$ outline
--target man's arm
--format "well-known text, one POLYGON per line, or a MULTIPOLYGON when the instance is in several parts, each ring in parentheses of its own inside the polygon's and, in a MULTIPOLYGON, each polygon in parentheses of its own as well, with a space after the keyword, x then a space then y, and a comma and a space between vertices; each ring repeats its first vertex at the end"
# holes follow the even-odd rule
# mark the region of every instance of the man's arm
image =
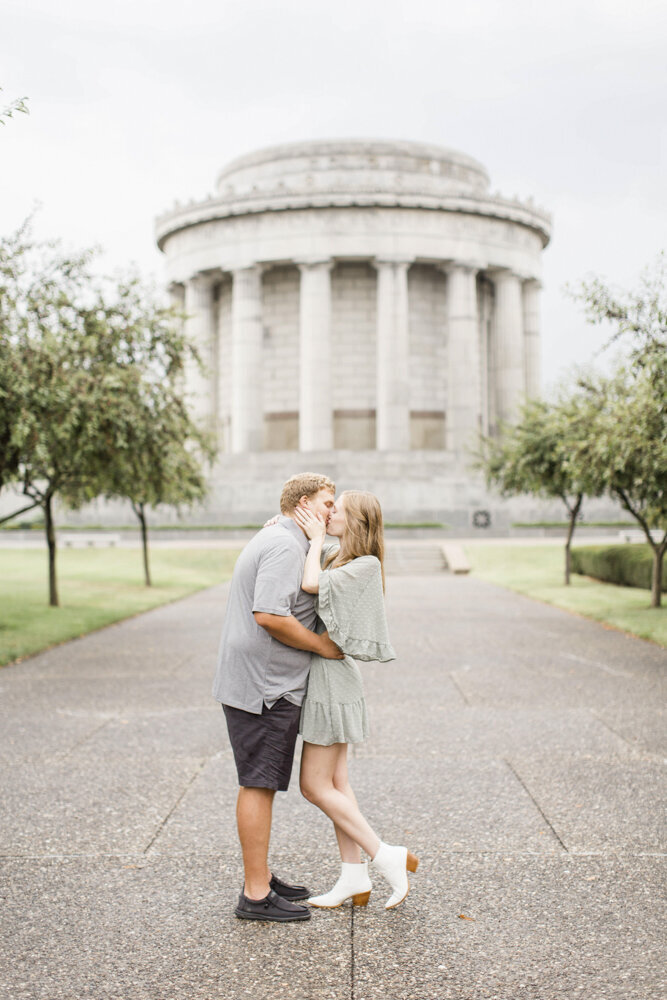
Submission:
POLYGON ((271 636, 284 644, 293 648, 309 651, 328 659, 344 659, 344 654, 334 642, 329 638, 328 633, 317 634, 309 630, 293 616, 286 616, 276 615, 264 612, 253 612, 257 624, 266 630, 271 636))

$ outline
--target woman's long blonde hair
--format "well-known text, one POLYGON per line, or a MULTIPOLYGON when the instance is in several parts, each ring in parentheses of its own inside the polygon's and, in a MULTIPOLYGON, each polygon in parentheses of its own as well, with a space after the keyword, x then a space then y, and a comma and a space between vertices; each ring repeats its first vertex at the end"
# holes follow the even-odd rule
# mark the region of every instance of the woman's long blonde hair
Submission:
POLYGON ((372 555, 377 557, 381 566, 383 591, 385 587, 384 558, 384 534, 382 513, 380 503, 374 494, 364 491, 345 491, 340 496, 344 499, 345 531, 340 541, 340 550, 327 558, 325 567, 343 565, 360 556, 372 555))

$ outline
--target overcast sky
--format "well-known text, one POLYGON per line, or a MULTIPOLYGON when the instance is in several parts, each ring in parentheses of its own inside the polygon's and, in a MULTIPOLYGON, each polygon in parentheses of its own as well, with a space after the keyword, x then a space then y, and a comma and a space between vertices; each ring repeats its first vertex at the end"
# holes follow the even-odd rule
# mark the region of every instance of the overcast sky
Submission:
POLYGON ((314 138, 366 137, 420 140, 460 150, 482 161, 491 175, 491 188, 507 196, 531 197, 554 214, 554 237, 544 256, 543 333, 543 382, 550 385, 572 364, 590 362, 604 337, 584 322, 579 308, 563 296, 563 286, 593 272, 622 287, 634 285, 641 270, 667 243, 665 155, 667 151, 667 4, 662 0, 563 0, 550 4, 512 0, 405 0, 233 0, 113 0, 3 0, 0 22, 0 106, 24 95, 29 98, 30 116, 19 116, 0 129, 0 231, 9 232, 39 203, 38 233, 62 238, 73 248, 101 244, 109 268, 135 260, 146 273, 161 277, 162 259, 153 242, 153 219, 178 199, 200 198, 212 191, 217 172, 230 159, 268 144, 314 138))

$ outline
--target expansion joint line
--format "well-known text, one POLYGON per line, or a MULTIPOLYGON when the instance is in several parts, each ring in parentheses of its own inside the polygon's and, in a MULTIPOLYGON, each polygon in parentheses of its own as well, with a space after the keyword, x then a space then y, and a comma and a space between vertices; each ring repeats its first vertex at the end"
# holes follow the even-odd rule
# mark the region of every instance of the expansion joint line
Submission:
POLYGON ((83 736, 73 744, 69 748, 62 756, 62 759, 66 759, 70 757, 73 752, 104 729, 110 722, 115 720, 119 716, 115 715, 106 719, 98 726, 90 732, 83 736))
POLYGON ((614 728, 600 715, 593 709, 590 709, 590 714, 616 737, 622 741, 630 750, 636 752, 638 748, 632 744, 629 740, 614 728))
POLYGON ((471 703, 464 691, 455 675, 455 672, 451 671, 449 675, 452 682, 456 689, 460 695, 464 703, 467 707, 471 707, 471 703))
POLYGON ((354 938, 354 903, 352 901, 351 912, 350 959, 350 1000, 355 1000, 355 961, 354 938))
POLYGON ((157 839, 167 823, 179 805, 194 782, 200 774, 207 762, 204 758, 198 766, 195 772, 191 777, 182 791, 166 815, 160 823, 149 843, 144 849, 142 853, 147 854, 157 839))
POLYGON ((523 788, 531 800, 558 842, 566 853, 569 853, 568 849, 557 832, 555 828, 546 815, 538 802, 511 762, 505 758, 505 762, 512 773, 523 788))

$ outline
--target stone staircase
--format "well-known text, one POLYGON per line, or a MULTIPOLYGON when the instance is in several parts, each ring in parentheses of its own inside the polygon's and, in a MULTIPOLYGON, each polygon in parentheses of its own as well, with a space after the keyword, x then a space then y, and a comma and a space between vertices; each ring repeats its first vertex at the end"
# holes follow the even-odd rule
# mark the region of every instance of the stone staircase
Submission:
POLYGON ((417 575, 438 573, 448 570, 442 550, 442 542, 436 541, 419 541, 385 540, 385 574, 390 575, 417 575))

